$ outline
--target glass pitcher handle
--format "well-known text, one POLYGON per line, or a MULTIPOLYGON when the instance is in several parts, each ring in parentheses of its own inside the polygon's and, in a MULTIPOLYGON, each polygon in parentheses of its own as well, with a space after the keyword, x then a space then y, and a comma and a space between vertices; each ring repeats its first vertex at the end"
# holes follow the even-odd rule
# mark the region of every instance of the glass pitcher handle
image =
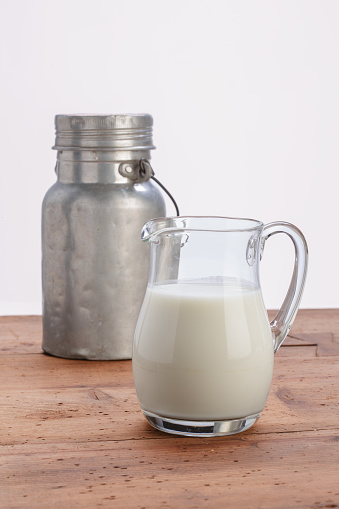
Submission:
POLYGON ((261 254, 262 254, 266 240, 273 235, 280 233, 285 233, 290 237, 294 245, 295 251, 295 262, 291 282, 285 298, 281 307, 275 317, 270 324, 273 335, 274 347, 274 353, 276 353, 287 335, 292 325, 299 307, 304 288, 307 271, 308 261, 308 248, 305 238, 300 230, 292 224, 284 222, 274 222, 266 225, 264 227, 261 239, 261 254))

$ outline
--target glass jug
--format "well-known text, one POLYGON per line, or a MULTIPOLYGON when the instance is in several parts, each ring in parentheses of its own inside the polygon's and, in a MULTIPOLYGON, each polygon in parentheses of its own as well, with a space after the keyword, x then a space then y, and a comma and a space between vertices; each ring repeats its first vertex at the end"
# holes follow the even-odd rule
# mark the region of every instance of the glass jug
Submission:
POLYGON ((290 329, 300 303, 307 271, 307 244, 300 230, 289 223, 277 222, 266 225, 257 220, 216 217, 178 217, 155 219, 146 223, 142 231, 142 240, 151 243, 151 259, 149 281, 136 329, 133 348, 133 373, 138 398, 145 417, 151 425, 165 432, 190 436, 212 436, 233 434, 248 429, 256 422, 265 406, 271 384, 274 356, 290 329), (283 304, 273 321, 269 323, 260 288, 259 265, 265 242, 270 236, 280 232, 288 234, 295 246, 295 265, 290 285, 283 304))

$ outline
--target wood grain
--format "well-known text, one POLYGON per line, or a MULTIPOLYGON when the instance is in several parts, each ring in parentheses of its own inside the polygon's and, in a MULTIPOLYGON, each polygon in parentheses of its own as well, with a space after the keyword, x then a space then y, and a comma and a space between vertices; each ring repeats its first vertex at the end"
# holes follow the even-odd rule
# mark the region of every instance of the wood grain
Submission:
POLYGON ((267 434, 260 437, 249 433, 226 438, 204 439, 177 438, 163 435, 158 440, 132 440, 113 442, 98 442, 87 444, 58 444, 52 448, 45 445, 37 446, 12 446, 2 457, 2 472, 6 482, 6 498, 2 500, 4 507, 106 507, 149 508, 174 507, 197 508, 224 507, 237 508, 336 507, 339 495, 336 451, 339 437, 333 431, 267 434))
MULTIPOLYGON (((41 353, 42 329, 42 321, 41 316, 5 316, 0 318, 0 353, 16 353, 20 354, 33 353, 41 353)), ((339 337, 339 309, 332 309, 312 310, 303 309, 299 310, 290 334, 298 336, 301 333, 319 333, 330 332, 335 336, 339 337)), ((272 320, 277 311, 268 311, 269 318, 272 320)))
POLYGON ((215 508, 312 508, 339 507, 339 396, 339 354, 338 345, 339 329, 338 310, 301 310, 291 334, 275 357, 275 370, 270 394, 265 411, 254 427, 239 435, 209 439, 180 438, 160 433, 149 426, 141 414, 134 388, 130 361, 115 362, 74 361, 45 356, 41 351, 41 317, 0 317, 0 507, 5 509, 18 508, 102 507, 125 508, 215 508))

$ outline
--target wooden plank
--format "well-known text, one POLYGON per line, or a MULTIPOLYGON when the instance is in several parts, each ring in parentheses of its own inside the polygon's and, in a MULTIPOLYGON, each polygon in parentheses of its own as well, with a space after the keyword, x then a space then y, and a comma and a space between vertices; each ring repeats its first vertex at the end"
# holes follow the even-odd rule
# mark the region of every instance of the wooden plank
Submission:
POLYGON ((78 388, 85 387, 100 387, 104 379, 108 386, 118 387, 131 384, 131 361, 96 361, 74 360, 63 359, 42 354, 36 355, 9 355, 0 356, 0 391, 5 386, 9 389, 15 389, 24 391, 31 389, 49 389, 61 390, 67 388, 74 387, 78 388))
POLYGON ((140 411, 134 388, 130 361, 108 362, 73 361, 46 356, 41 353, 41 317, 0 317, 0 423, 0 507, 6 509, 18 508, 103 507, 169 508, 174 507, 311 508, 339 507, 339 487, 338 466, 339 458, 338 391, 339 379, 337 341, 339 334, 339 310, 302 310, 298 315, 292 333, 276 356, 272 388, 265 411, 254 427, 240 435, 210 439, 179 438, 156 431, 147 424, 140 411))
POLYGON ((330 333, 311 333, 305 334, 299 333, 292 336, 290 336, 286 342, 288 346, 301 345, 316 345, 316 356, 339 356, 339 338, 330 333))
MULTIPOLYGON (((330 332, 336 336, 339 336, 339 309, 299 309, 291 330, 291 335, 297 335, 300 333, 322 333, 326 331, 330 332)), ((272 320, 277 312, 275 311, 268 311, 269 319, 272 320)))
POLYGON ((0 500, 0 507, 5 509, 26 507, 58 509, 64 507, 168 508, 180 507, 191 508, 262 508, 325 508, 339 507, 338 469, 337 471, 339 436, 337 431, 268 434, 260 437, 254 434, 247 434, 209 439, 178 438, 163 434, 159 440, 129 440, 125 442, 101 442, 86 444, 61 444, 51 447, 46 445, 34 446, 30 445, 7 447, 1 456, 1 468, 3 495, 0 500))
MULTIPOLYGON (((33 355, 26 357, 22 355, 8 356, 0 362, 0 392, 2 432, 0 438, 1 444, 70 441, 105 440, 123 440, 159 436, 159 432, 152 430, 146 423, 140 411, 133 384, 131 361, 92 362, 88 361, 72 361, 41 355, 33 355)), ((334 428, 339 427, 337 422, 339 373, 337 359, 328 357, 315 358, 313 349, 312 357, 287 357, 276 354, 274 375, 270 394, 265 411, 253 430, 254 433, 334 428)), ((300 347, 300 356, 309 348, 300 347)), ((289 348, 284 349, 296 351, 297 347, 289 348)))
MULTIPOLYGON (((316 341, 313 334, 306 334, 301 337, 301 335, 294 335, 290 334, 292 335, 288 335, 282 344, 282 347, 291 346, 295 347, 298 346, 304 347, 305 346, 317 346, 318 344, 318 340, 322 338, 318 337, 316 341)), ((330 334, 332 338, 332 333, 327 333, 325 334, 330 334)), ((314 351, 314 355, 316 353, 315 349, 314 351)), ((323 335, 324 334, 319 335, 322 337, 323 335)))
MULTIPOLYGON (((16 353, 20 354, 33 353, 41 353, 42 331, 42 323, 41 316, 4 316, 0 318, 0 354, 11 354, 16 353)), ((335 336, 339 337, 339 309, 309 310, 301 309, 298 313, 290 334, 297 337, 300 333, 305 334, 312 333, 323 333, 327 331, 335 336)), ((269 316, 272 320, 276 311, 268 311, 269 316)))
MULTIPOLYGON (((109 386, 131 385, 131 361, 83 361, 63 359, 42 354, 29 356, 8 354, 0 357, 0 382, 10 389, 45 389, 52 388, 58 390, 73 387, 99 387, 103 384, 109 386)), ((304 371, 303 363, 309 363, 313 366, 312 360, 315 356, 315 345, 308 347, 289 347, 294 357, 293 365, 296 371, 304 371), (312 355, 305 354, 311 348, 312 355)), ((322 377, 327 375, 326 371, 332 364, 337 369, 337 361, 333 355, 321 360, 314 371, 322 377), (323 363, 327 366, 322 368, 323 363)), ((276 367, 284 356, 284 352, 288 347, 281 347, 275 358, 276 367)), ((307 367, 303 375, 307 376, 307 367)))
POLYGON ((0 318, 0 353, 2 357, 5 354, 15 354, 42 353, 41 345, 42 339, 42 320, 41 316, 4 316, 0 318))

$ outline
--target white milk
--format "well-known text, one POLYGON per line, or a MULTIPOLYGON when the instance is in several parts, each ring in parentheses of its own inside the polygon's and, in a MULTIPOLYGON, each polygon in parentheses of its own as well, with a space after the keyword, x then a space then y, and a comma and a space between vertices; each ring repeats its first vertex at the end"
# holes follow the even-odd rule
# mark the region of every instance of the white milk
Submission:
POLYGON ((142 408, 163 417, 197 420, 219 420, 245 417, 262 411, 265 405, 271 382, 273 366, 273 344, 272 335, 260 291, 243 285, 208 284, 200 281, 196 282, 159 285, 148 288, 137 326, 133 354, 133 372, 138 397, 142 408))

